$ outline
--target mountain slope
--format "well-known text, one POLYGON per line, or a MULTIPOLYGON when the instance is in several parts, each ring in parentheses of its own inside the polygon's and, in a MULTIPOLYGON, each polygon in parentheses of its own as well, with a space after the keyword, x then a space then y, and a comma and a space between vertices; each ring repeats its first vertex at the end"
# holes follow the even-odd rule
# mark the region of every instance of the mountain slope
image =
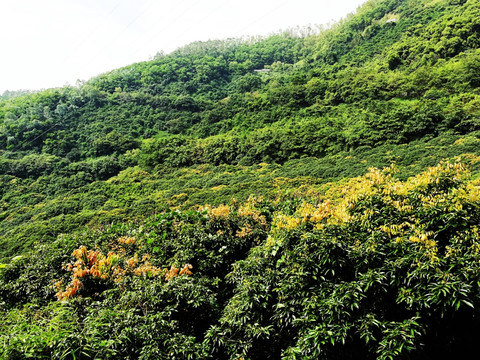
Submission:
POLYGON ((296 29, 268 37, 194 43, 169 54, 107 73, 75 86, 4 97, 0 104, 0 351, 0 358, 249 359, 447 358, 457 356, 477 358, 478 316, 480 189, 480 6, 478 1, 440 0, 371 0, 346 19, 317 33, 296 29))

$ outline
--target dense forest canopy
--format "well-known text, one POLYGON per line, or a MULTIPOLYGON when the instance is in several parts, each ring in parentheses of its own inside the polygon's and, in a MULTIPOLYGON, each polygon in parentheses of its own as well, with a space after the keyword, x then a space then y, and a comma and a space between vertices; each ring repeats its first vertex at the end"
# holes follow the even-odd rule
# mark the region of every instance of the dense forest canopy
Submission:
POLYGON ((0 359, 42 358, 110 359, 409 359, 478 357, 480 258, 480 3, 472 0, 370 0, 347 18, 321 30, 293 29, 268 36, 193 43, 168 54, 112 71, 73 86, 39 91, 4 92, 0 99, 0 359))

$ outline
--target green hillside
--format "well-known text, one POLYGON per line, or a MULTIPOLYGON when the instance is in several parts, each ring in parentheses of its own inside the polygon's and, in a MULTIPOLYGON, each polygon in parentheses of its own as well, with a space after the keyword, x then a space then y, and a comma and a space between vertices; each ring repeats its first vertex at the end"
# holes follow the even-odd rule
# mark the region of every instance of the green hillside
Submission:
POLYGON ((480 267, 480 2, 469 0, 370 0, 349 17, 315 34, 309 29, 293 29, 270 36, 194 43, 168 54, 106 73, 76 86, 33 92, 6 92, 0 99, 0 359, 389 359, 478 358, 476 339, 480 334, 480 267))

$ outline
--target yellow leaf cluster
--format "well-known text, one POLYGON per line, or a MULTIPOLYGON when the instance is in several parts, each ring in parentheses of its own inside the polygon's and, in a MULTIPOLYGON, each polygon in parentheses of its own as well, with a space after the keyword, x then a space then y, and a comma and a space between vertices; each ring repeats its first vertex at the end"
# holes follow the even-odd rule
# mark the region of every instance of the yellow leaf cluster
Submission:
MULTIPOLYGON (((56 295, 59 300, 75 297, 84 286, 84 279, 89 278, 104 282, 112 281, 114 283, 120 283, 129 275, 134 276, 151 277, 164 276, 166 281, 170 281, 173 277, 181 275, 192 275, 192 265, 186 263, 183 268, 179 269, 172 265, 171 269, 162 269, 151 264, 149 254, 143 254, 140 261, 138 253, 128 259, 121 247, 118 252, 110 251, 106 256, 100 250, 88 250, 85 246, 81 246, 73 251, 72 255, 76 260, 72 263, 63 266, 65 269, 72 272, 72 281, 64 289, 62 280, 55 282, 53 286, 58 291, 56 295)), ((132 237, 122 237, 116 240, 120 245, 136 245, 136 240, 132 237)))
POLYGON ((231 211, 230 207, 231 206, 222 204, 215 208, 207 208, 208 214, 210 217, 219 218, 226 218, 230 215, 231 211))
MULTIPOLYGON (((322 228, 324 224, 339 225, 355 220, 361 222, 362 226, 367 226, 376 215, 373 209, 365 209, 362 214, 352 216, 351 211, 360 200, 373 196, 381 196, 383 202, 392 206, 402 213, 409 214, 417 210, 412 204, 411 199, 412 195, 417 198, 424 209, 435 208, 444 211, 462 211, 465 202, 480 202, 480 181, 467 183, 466 187, 448 191, 428 193, 423 192, 430 185, 434 187, 444 180, 453 181, 464 179, 468 174, 465 165, 458 161, 451 162, 443 161, 436 166, 429 168, 424 172, 405 181, 394 180, 393 175, 397 170, 393 165, 382 170, 371 168, 366 175, 348 180, 339 188, 332 188, 328 190, 333 194, 338 194, 336 199, 325 200, 318 205, 306 202, 301 205, 293 216, 282 214, 276 214, 274 221, 275 227, 281 229, 294 229, 304 223, 312 223, 318 228, 322 228)), ((387 233, 389 237, 396 236, 406 225, 398 225, 384 226, 381 230, 387 233)))

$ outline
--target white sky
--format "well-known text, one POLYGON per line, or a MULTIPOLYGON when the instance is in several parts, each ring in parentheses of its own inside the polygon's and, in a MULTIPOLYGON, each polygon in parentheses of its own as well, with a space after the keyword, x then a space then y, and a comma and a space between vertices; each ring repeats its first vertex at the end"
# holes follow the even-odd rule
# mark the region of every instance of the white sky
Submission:
POLYGON ((147 60, 160 51, 170 52, 179 47, 197 40, 222 39, 247 35, 265 35, 285 28, 313 24, 325 24, 341 19, 367 0, 70 0, 0 0, 0 41, 2 52, 0 56, 0 95, 4 90, 37 89, 63 86, 68 83, 74 85, 78 79, 85 80, 104 72, 139 61, 147 60))

